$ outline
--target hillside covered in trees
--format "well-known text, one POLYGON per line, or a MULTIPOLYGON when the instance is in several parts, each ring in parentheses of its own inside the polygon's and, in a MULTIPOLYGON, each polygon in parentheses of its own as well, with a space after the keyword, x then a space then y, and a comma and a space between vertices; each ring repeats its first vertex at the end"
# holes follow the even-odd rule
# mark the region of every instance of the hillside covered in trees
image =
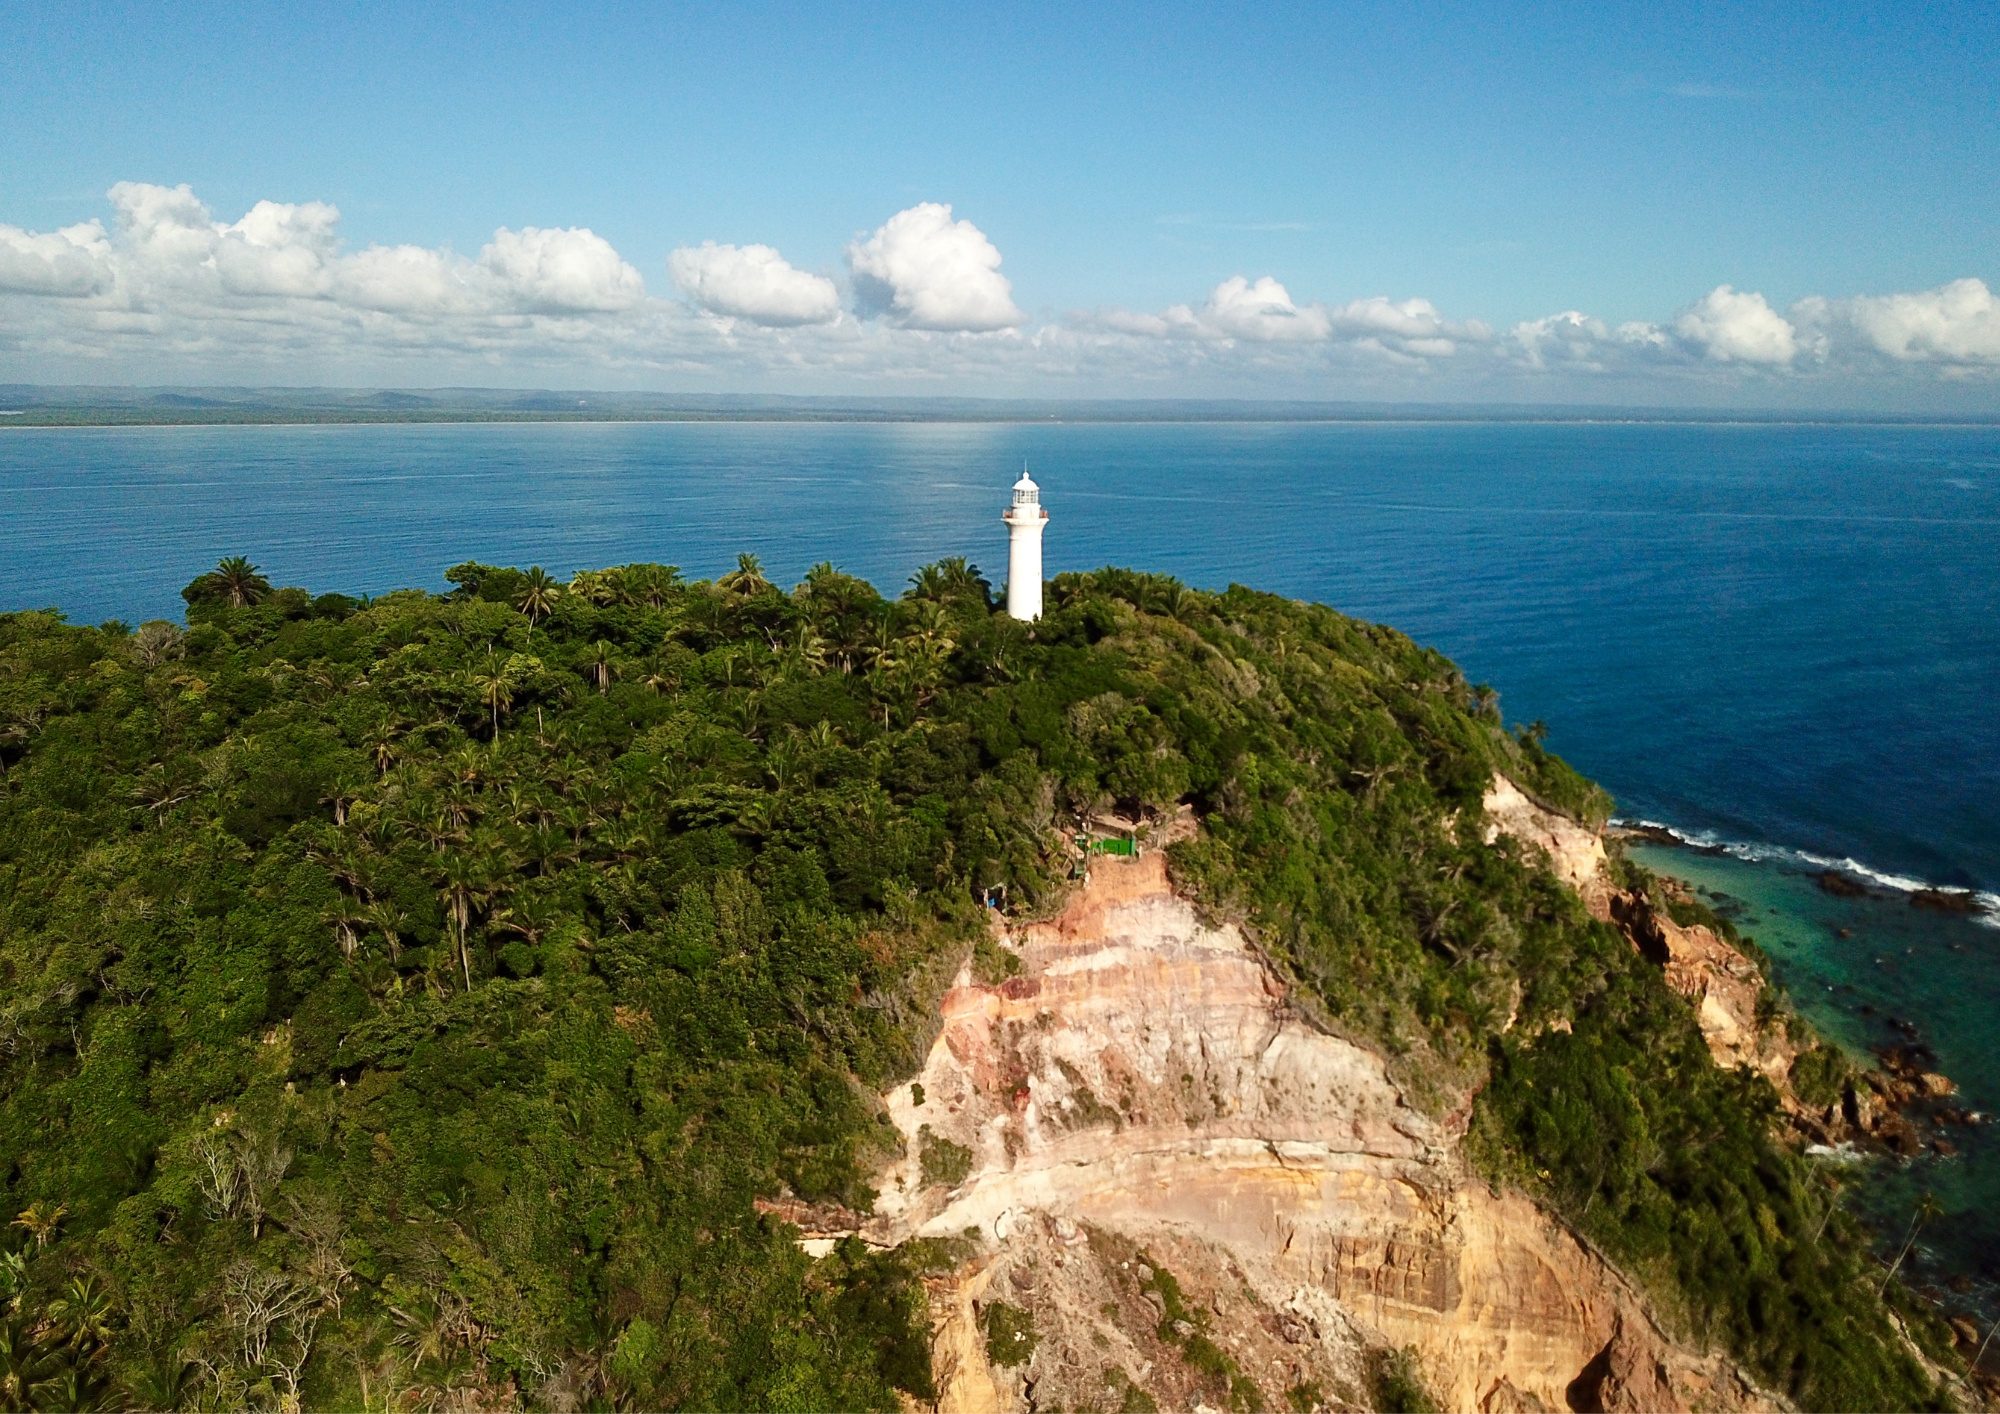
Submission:
POLYGON ((1530 856, 1481 842, 1481 795, 1496 770, 1582 818, 1610 804, 1437 653, 1323 607, 1111 569, 1052 580, 1043 622, 1014 623, 963 561, 926 567, 897 600, 823 564, 786 592, 749 558, 712 584, 647 564, 576 576, 461 564, 444 596, 409 589, 371 601, 271 587, 243 560, 191 583, 186 625, 72 627, 51 611, 0 615, 0 1199, 0 1408, 887 1408, 932 1395, 921 1276, 953 1256, 943 1243, 808 1258, 754 1199, 784 1195, 867 1210, 870 1177, 897 1139, 874 1097, 915 1070, 937 1027, 936 1000, 959 967, 1004 968, 981 927, 987 889, 1028 915, 1056 906, 1073 866, 1066 833, 1081 811, 1195 808, 1204 828, 1170 855, 1177 886, 1248 929, 1321 1025, 1382 1051, 1407 1091, 1441 1110, 1476 1092, 1480 1161, 1560 1213, 1647 1284, 1666 1316, 1808 1407, 1924 1407, 1941 1397, 1895 1334, 1864 1239, 1772 1132, 1769 1083, 1713 1067, 1685 1002, 1530 856))

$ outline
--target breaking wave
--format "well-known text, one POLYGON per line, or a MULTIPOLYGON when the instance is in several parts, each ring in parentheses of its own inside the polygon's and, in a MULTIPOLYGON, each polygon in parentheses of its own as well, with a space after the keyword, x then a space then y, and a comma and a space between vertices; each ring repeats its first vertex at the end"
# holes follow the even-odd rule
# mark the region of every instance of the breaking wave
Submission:
POLYGON ((1732 841, 1706 830, 1691 831, 1650 819, 1613 817, 1611 825, 1667 836, 1689 848, 1719 852, 1750 863, 1765 863, 1811 871, 1834 870, 1868 886, 1905 894, 1936 893, 1959 895, 1970 893, 1979 910, 1972 920, 1988 927, 2000 928, 2000 894, 1941 885, 1912 876, 1880 871, 1850 857, 1832 857, 1780 845, 1732 841))

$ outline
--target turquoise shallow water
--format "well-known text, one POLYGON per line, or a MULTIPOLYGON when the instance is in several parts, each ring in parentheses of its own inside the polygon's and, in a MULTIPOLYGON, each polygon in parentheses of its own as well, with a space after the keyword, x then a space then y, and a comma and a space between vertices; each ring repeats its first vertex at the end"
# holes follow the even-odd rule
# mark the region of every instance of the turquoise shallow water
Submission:
MULTIPOLYGON (((0 431, 0 609, 56 605, 82 621, 178 616, 180 587, 222 555, 247 553, 279 581, 359 594, 414 584, 443 589, 442 569, 466 558, 570 570, 646 558, 711 576, 747 548, 787 582, 824 557, 892 592, 917 565, 954 553, 1004 567, 1000 508, 1024 458, 1046 490, 1048 571, 1116 563, 1169 572, 1205 588, 1240 581, 1396 625, 1499 688, 1509 720, 1547 720, 1551 746, 1616 793, 1623 813, 1740 845, 1766 863, 1674 852, 1662 864, 1743 901, 1803 1011, 1852 1045, 1880 1040, 1860 1004, 1913 1020, 1978 1105, 1998 1109, 2000 928, 1914 912, 1899 897, 1840 905, 1792 871, 1799 850, 1892 877, 2000 891, 2000 428, 1566 424, 1008 425, 603 424, 0 431)), ((1891 1213, 1916 1185, 1933 1184, 1953 1211, 1927 1238, 1939 1266, 2000 1279, 2000 1155, 1984 1134, 1959 1159, 1881 1172, 1867 1201, 1891 1213)))
MULTIPOLYGON (((1777 981, 1819 1031, 1859 1055, 1912 1038, 1894 1023, 1902 1021, 1937 1055, 1937 1067, 1960 1085, 1952 1103, 1990 1116, 2000 1115, 2000 1047, 1993 1038, 2000 1013, 2000 967, 1995 967, 1993 928, 1975 919, 1937 915, 1911 907, 1906 894, 1883 888, 1864 898, 1835 897, 1818 886, 1818 870, 1800 861, 1754 860, 1638 842, 1629 851, 1646 868, 1688 880, 1770 956, 1777 981)), ((1947 1215, 1922 1236, 1912 1259, 1914 1277, 1937 1289, 1949 1306, 1975 1305, 2000 1315, 2000 1288, 1993 1261, 2000 1248, 2000 1213, 1993 1202, 1996 1172, 2000 1172, 2000 1124, 1991 1122, 1940 1131, 1960 1150, 1956 1156, 1868 1160, 1851 1205, 1874 1219, 1883 1233, 1900 1234, 1923 1191, 1935 1193, 1947 1215)))

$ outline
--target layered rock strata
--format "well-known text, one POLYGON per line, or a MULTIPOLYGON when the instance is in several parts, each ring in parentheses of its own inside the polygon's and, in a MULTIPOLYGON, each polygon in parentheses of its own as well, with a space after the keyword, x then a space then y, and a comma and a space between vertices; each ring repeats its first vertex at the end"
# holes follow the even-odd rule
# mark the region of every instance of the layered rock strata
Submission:
POLYGON ((1310 1027, 1286 1005, 1284 990, 1234 926, 1210 927, 1169 887, 1162 855, 1100 862, 1059 918, 995 934, 1021 959, 1020 975, 987 987, 962 974, 943 1002, 944 1026, 918 1079, 885 1097, 907 1155, 880 1178, 877 1210, 858 1230, 881 1245, 919 1236, 961 1239, 971 1256, 932 1291, 942 1409, 1131 1407, 1137 1390, 1162 1408, 1227 1407, 1235 1380, 1254 1383, 1261 1404, 1283 1408, 1289 1395, 1333 1409, 1365 1401, 1369 1366, 1384 1349, 1412 1349, 1424 1380, 1450 1409, 1744 1407, 1756 1395, 1725 1363, 1678 1348, 1656 1328, 1637 1293, 1595 1254, 1519 1196, 1496 1197, 1464 1174, 1455 1154, 1459 1134, 1411 1108, 1376 1054, 1310 1027), (994 1314, 1022 1312, 1032 1338, 994 1314))

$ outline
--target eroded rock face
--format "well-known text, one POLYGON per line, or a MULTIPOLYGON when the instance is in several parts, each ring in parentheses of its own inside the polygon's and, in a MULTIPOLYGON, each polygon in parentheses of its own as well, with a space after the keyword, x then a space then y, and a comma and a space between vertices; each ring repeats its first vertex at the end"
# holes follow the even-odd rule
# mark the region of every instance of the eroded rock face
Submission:
POLYGON ((1534 803, 1505 775, 1496 775, 1481 801, 1486 815, 1485 843, 1492 844, 1504 833, 1544 853, 1553 872, 1581 896, 1594 917, 1607 922, 1611 919, 1611 902, 1616 890, 1609 877, 1608 862, 1601 835, 1568 816, 1534 803))
POLYGON ((1682 927, 1642 898, 1618 887, 1611 878, 1601 835, 1567 816, 1534 803, 1505 776, 1496 776, 1484 797, 1487 844, 1506 834, 1541 852, 1554 873, 1577 892, 1595 918, 1616 923, 1645 955, 1664 968, 1667 983, 1696 1006, 1698 1023, 1715 1061, 1726 1068, 1747 1063, 1764 1071, 1782 1090, 1795 1050, 1761 1034, 1755 1011, 1764 980, 1755 965, 1705 925, 1682 927))
POLYGON ((1762 1070, 1782 1089, 1796 1051, 1776 1037, 1764 1035, 1757 1019, 1757 1002, 1765 982, 1758 968, 1706 925, 1681 926, 1632 894, 1613 894, 1610 912, 1642 952, 1662 966, 1667 984, 1697 1007, 1697 1023, 1716 1063, 1727 1068, 1743 1063, 1762 1070))
POLYGON ((1332 1409, 1364 1401, 1370 1352, 1413 1346, 1429 1387, 1452 1408, 1651 1408, 1741 1406, 1750 1392, 1725 1366, 1673 1348, 1622 1278, 1520 1196, 1496 1197, 1461 1172, 1455 1134, 1409 1107, 1374 1053, 1306 1026, 1237 928, 1208 926, 1169 887, 1162 856, 1103 861, 1060 917, 1004 938, 1023 963, 1019 976, 989 988, 962 977, 943 1002, 945 1025, 918 1080, 885 1098, 909 1151, 877 1184, 883 1194, 863 1232, 877 1243, 978 1232, 978 1256, 932 1291, 942 1408, 1119 1407, 1130 1385, 1164 1408, 1227 1407, 1232 1379, 1253 1381, 1265 1406, 1284 1407, 1291 1389, 1332 1409), (1006 1340, 990 1360, 981 1316, 999 1302, 1028 1314, 1037 1333, 1033 1356, 1011 1362, 1006 1340))

